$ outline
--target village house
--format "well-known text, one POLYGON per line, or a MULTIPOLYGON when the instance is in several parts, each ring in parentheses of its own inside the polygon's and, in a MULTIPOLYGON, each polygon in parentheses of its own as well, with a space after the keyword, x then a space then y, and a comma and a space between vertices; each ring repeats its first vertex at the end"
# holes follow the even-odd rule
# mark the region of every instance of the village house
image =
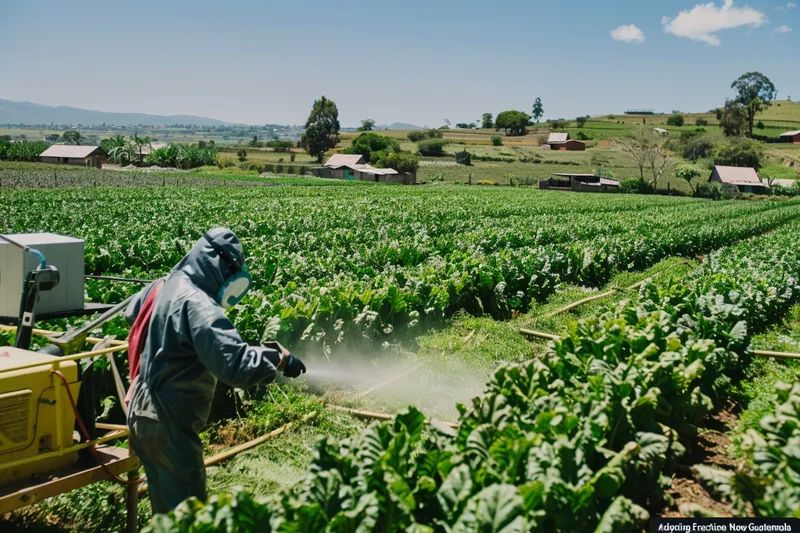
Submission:
POLYGON ((547 144, 549 145, 551 150, 558 150, 581 151, 586 149, 584 142, 569 139, 569 133, 563 133, 553 132, 549 135, 547 144))
POLYGON ((42 163, 63 164, 78 166, 85 166, 101 168, 103 164, 108 162, 108 156, 103 149, 98 146, 70 145, 56 144, 47 148, 40 156, 42 163))
POLYGON ((791 131, 785 132, 780 135, 780 142, 787 143, 796 144, 800 144, 800 130, 791 131))
POLYGON ((754 168, 746 167, 736 167, 716 165, 709 178, 709 182, 713 182, 732 185, 737 187, 740 192, 744 193, 767 194, 770 189, 763 184, 754 168))
POLYGON ((416 184, 416 176, 412 174, 401 174, 392 168, 377 168, 367 164, 363 156, 356 154, 335 154, 326 161, 324 167, 313 169, 315 176, 336 179, 342 179, 348 181, 363 181, 410 184, 416 184))

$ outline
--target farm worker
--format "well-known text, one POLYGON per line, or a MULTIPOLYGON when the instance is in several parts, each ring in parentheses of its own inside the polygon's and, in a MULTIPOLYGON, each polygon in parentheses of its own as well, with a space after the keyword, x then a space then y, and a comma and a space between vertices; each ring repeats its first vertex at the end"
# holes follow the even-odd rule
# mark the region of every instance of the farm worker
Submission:
POLYGON ((252 282, 248 274, 240 241, 230 229, 216 228, 206 233, 168 275, 138 293, 124 313, 132 327, 129 339, 129 357, 132 381, 129 399, 128 423, 131 443, 144 466, 154 513, 166 513, 190 496, 206 500, 206 478, 199 432, 207 422, 215 387, 218 379, 231 386, 242 389, 273 381, 278 370, 288 377, 296 377, 306 370, 302 361, 275 342, 275 348, 250 345, 243 340, 223 311, 242 300, 252 282))

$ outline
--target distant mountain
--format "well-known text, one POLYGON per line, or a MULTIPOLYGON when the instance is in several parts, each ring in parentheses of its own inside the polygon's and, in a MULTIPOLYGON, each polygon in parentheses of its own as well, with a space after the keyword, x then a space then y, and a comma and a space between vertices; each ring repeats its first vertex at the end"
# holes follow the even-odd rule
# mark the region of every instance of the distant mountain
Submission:
POLYGON ((125 113, 105 112, 62 106, 54 107, 41 105, 28 102, 17 102, 0 99, 0 124, 23 124, 27 125, 56 124, 95 126, 104 124, 120 126, 143 125, 153 126, 157 125, 178 124, 204 126, 220 126, 231 124, 216 119, 189 115, 172 115, 168 116, 137 113, 125 113))
POLYGON ((421 130, 425 128, 411 124, 396 122, 386 127, 386 129, 391 130, 421 130))

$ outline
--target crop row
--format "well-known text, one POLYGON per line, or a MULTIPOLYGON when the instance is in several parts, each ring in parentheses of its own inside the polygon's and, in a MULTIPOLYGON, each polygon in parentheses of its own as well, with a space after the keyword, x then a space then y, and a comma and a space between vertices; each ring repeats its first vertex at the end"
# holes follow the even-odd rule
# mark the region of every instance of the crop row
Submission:
MULTIPOLYGON (((501 531, 505 532, 640 531, 649 515, 647 509, 663 505, 661 497, 687 445, 695 440, 698 422, 726 401, 749 362, 751 331, 779 318, 800 296, 800 246, 796 243, 800 224, 795 222, 770 234, 714 252, 694 276, 663 289, 646 284, 635 299, 609 308, 597 316, 572 324, 563 340, 557 341, 541 359, 498 369, 481 396, 461 408, 460 427, 452 437, 426 430, 422 414, 412 408, 389 422, 374 425, 342 443, 323 435, 315 446, 309 475, 301 485, 258 504, 244 492, 212 497, 207 505, 189 500, 172 515, 154 517, 148 532, 206 531, 218 527, 256 527, 262 531, 425 531, 450 532, 501 531)), ((793 490, 768 512, 790 514, 797 491, 796 444, 799 430, 785 415, 760 447, 770 466, 779 473, 780 488, 793 490)), ((761 476, 761 491, 753 491, 752 497, 776 496, 775 477, 761 476)), ((768 510, 762 502, 750 501, 755 512, 768 510)), ((786 403, 796 413, 800 396, 786 403)))
MULTIPOLYGON (((490 191, 455 188, 297 187, 265 190, 237 190, 184 188, 167 191, 125 190, 20 191, 6 194, 0 228, 9 231, 56 231, 86 239, 88 272, 153 277, 169 271, 203 232, 215 225, 229 225, 242 239, 257 289, 231 314, 238 328, 249 336, 260 336, 270 324, 282 340, 312 339, 330 344, 350 338, 389 340, 426 323, 435 323, 461 310, 504 318, 550 295, 562 282, 599 286, 618 270, 642 269, 668 256, 702 254, 737 240, 760 234, 800 217, 799 203, 716 203, 678 199, 563 195, 520 190, 490 191)), ((90 297, 109 299, 96 282, 89 286, 90 297)))

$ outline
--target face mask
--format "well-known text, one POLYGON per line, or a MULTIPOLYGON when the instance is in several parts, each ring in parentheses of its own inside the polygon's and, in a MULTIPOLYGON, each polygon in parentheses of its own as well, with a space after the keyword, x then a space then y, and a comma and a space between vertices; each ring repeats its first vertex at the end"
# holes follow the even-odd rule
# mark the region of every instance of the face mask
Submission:
POLYGON ((210 244, 214 250, 227 265, 230 271, 236 272, 232 276, 228 278, 218 292, 217 297, 217 301, 224 310, 237 304, 242 300, 249 290, 252 284, 252 279, 248 273, 246 265, 238 266, 213 240, 207 233, 203 236, 210 244))
POLYGON ((218 292, 217 300, 222 308, 226 309, 237 304, 242 300, 249 290, 252 284, 252 280, 245 266, 243 271, 237 273, 228 279, 218 292))

